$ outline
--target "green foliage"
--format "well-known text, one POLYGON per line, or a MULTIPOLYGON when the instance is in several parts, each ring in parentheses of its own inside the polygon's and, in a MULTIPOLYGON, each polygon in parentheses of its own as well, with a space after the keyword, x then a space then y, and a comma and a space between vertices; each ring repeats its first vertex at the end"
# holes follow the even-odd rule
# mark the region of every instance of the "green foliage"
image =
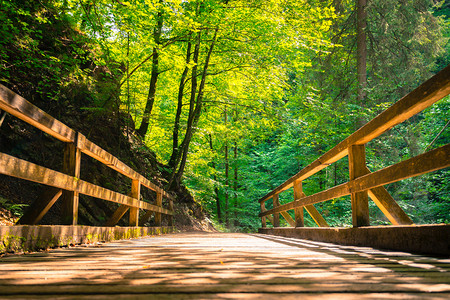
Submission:
MULTIPOLYGON (((167 0, 125 1, 96 0, 26 1, 0 1, 0 65, 0 81, 12 85, 33 86, 33 92, 46 99, 80 102, 88 110, 98 112, 107 109, 120 110, 129 116, 127 127, 140 127, 148 101, 153 62, 157 61, 158 76, 155 96, 145 141, 163 164, 167 164, 173 153, 174 122, 177 111, 182 73, 188 70, 182 91, 179 140, 185 137, 194 105, 202 104, 189 145, 184 183, 217 223, 231 230, 252 231, 259 226, 259 204, 257 200, 316 159, 444 66, 449 62, 449 5, 444 0, 435 5, 423 0, 400 2, 392 0, 370 2, 367 8, 368 16, 367 39, 368 49, 366 102, 357 99, 354 1, 210 0, 167 0), (202 91, 192 83, 192 70, 198 67, 197 80, 206 82, 202 91), (202 97, 191 100, 192 86, 202 97), (192 58, 196 44, 199 56, 196 64, 192 58), (186 62, 186 51, 191 46, 190 61, 186 62), (161 22, 161 36, 154 34, 161 22), (208 53, 211 49, 210 61, 205 72, 208 53), (218 217, 217 202, 223 215, 218 217)), ((448 143, 450 139, 448 127, 450 104, 449 97, 366 145, 367 165, 374 171, 448 143)), ((450 222, 448 170, 444 170, 389 185, 388 190, 416 223, 450 222)), ((345 158, 303 182, 304 193, 312 194, 348 181, 348 166, 345 158)), ((315 205, 331 226, 351 226, 351 206, 349 196, 315 205)), ((371 223, 386 224, 387 220, 371 202, 371 223)), ((294 192, 286 191, 279 196, 281 203, 291 202, 294 192)), ((174 167, 160 166, 161 171, 170 177, 174 167)), ((304 222, 309 226, 316 226, 307 215, 304 222)))

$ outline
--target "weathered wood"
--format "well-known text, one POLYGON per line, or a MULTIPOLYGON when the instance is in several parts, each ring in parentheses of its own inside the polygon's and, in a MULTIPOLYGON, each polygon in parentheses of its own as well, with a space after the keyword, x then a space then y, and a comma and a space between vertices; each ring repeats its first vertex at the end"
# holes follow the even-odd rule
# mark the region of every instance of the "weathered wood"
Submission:
MULTIPOLYGON (((168 226, 174 226, 174 219, 173 215, 169 215, 168 218, 168 226)), ((174 203, 172 199, 169 199, 169 210, 173 212, 174 210, 174 203)))
MULTIPOLYGON (((304 227, 304 211, 302 206, 295 208, 295 225, 292 227, 304 227)), ((294 188, 294 201, 296 201, 296 199, 300 199, 304 196, 302 186, 302 181, 296 181, 293 186, 294 188)))
POLYGON ((27 210, 24 214, 19 220, 16 224, 27 225, 34 225, 38 223, 53 205, 59 198, 62 194, 62 190, 53 188, 46 188, 44 192, 27 210))
POLYGON ((450 93, 450 65, 449 65, 424 83, 398 101, 392 106, 379 115, 319 158, 259 200, 261 202, 268 200, 274 195, 290 188, 295 181, 302 181, 323 169, 347 155, 349 146, 358 144, 360 145, 365 144, 390 129, 430 106, 450 93))
POLYGON ((106 227, 112 227, 116 225, 125 214, 128 210, 130 207, 126 205, 120 205, 115 211, 111 217, 109 218, 105 224, 106 227))
POLYGON ((5 111, 30 124, 52 136, 64 142, 75 142, 75 131, 46 113, 32 104, 22 97, 0 84, 0 109, 5 111))
POLYGON ((412 221, 409 217, 387 191, 384 187, 379 187, 368 190, 368 194, 369 196, 383 213, 393 225, 413 225, 412 221))
POLYGON ((381 226, 373 226, 354 228, 264 228, 260 228, 259 232, 271 235, 275 235, 313 241, 332 243, 350 246, 359 246, 410 252, 449 256, 450 254, 450 224, 435 224, 433 225, 405 225, 399 226, 395 225, 381 226))
POLYGON ((288 212, 284 211, 280 213, 286 221, 291 227, 295 227, 296 223, 295 221, 288 212))
MULTIPOLYGON (((370 226, 369 212, 368 199, 368 195, 367 191, 363 191, 359 192, 351 193, 352 219, 353 227, 370 226)), ((351 181, 361 176, 366 174, 365 149, 365 145, 351 145, 348 151, 349 169, 349 175, 351 181)))
MULTIPOLYGON (((130 207, 129 224, 129 226, 138 226, 139 216, 139 208, 135 207, 130 207)), ((137 199, 139 202, 140 196, 140 188, 141 186, 139 180, 133 180, 132 183, 131 191, 130 195, 131 197, 137 199)))
MULTIPOLYGON (((265 212, 267 209, 265 207, 265 202, 261 202, 263 203, 260 203, 260 210, 261 212, 265 212)), ((266 221, 266 217, 264 216, 262 217, 261 218, 262 227, 265 228, 267 226, 266 221)))
POLYGON ((154 213, 155 212, 148 210, 150 211, 146 211, 146 212, 139 220, 139 226, 144 226, 145 224, 150 218, 154 213))
MULTIPOLYGON (((450 276, 448 259, 373 249, 366 247, 343 246, 327 243, 258 234, 216 233, 191 232, 166 236, 156 236, 92 246, 72 247, 21 256, 5 256, 0 258, 0 294, 7 299, 147 299, 323 299, 447 299, 450 294, 450 276)), ((88 243, 120 234, 124 239, 130 234, 134 236, 138 230, 134 228, 102 228, 86 231, 86 227, 80 228, 67 226, 60 231, 80 231, 70 235, 88 243)), ((364 238, 363 232, 373 228, 326 229, 296 228, 265 228, 267 232, 286 232, 311 231, 336 235, 343 233, 350 237, 356 232, 355 236, 364 238)), ((404 238, 413 230, 409 226, 399 230, 404 238)), ((419 230, 415 237, 426 237, 427 230, 419 230)), ((439 240, 439 248, 448 244, 448 240, 439 240)), ((151 232, 151 228, 138 228, 142 231, 147 230, 147 234, 151 232)), ((428 232, 436 234, 437 226, 428 232)), ((390 237, 392 233, 378 235, 390 237)), ((370 232, 371 237, 378 236, 370 232)), ((385 238, 379 240, 390 241, 385 238)))
MULTIPOLYGON (((161 213, 157 212, 156 212, 155 213, 155 222, 156 226, 161 226, 161 220, 162 222, 161 213)), ((156 197, 156 201, 155 202, 156 206, 161 207, 162 207, 162 195, 161 193, 157 193, 156 197)))
MULTIPOLYGON (((412 225, 413 223, 409 217, 392 197, 386 189, 382 186, 371 189, 367 191, 369 196, 383 213, 393 225, 412 225)), ((367 174, 371 173, 367 167, 366 172, 367 174)))
MULTIPOLYGON (((273 227, 280 227, 280 222, 279 218, 280 216, 278 212, 275 212, 273 215, 273 227)), ((280 206, 279 200, 279 196, 280 195, 276 194, 273 197, 273 207, 275 208, 280 206)))
POLYGON ((412 158, 369 174, 359 177, 354 180, 334 187, 316 194, 304 197, 295 202, 291 202, 259 214, 260 217, 279 212, 325 201, 358 192, 371 189, 401 180, 445 168, 450 166, 450 144, 449 144, 433 150, 412 158))
MULTIPOLYGON (((305 208, 306 210, 314 221, 319 227, 329 227, 328 223, 326 221, 323 217, 313 205, 306 205, 305 208)), ((303 198, 307 196, 303 194, 303 198)))
POLYGON ((23 179, 51 186, 66 190, 75 191, 79 193, 109 201, 153 211, 165 214, 173 214, 173 212, 168 210, 142 201, 138 201, 133 198, 107 189, 79 179, 32 163, 11 156, 4 153, 0 153, 0 173, 6 175, 23 179))
MULTIPOLYGON (((62 204, 61 220, 63 225, 77 225, 78 221, 78 216, 79 194, 77 191, 68 190, 64 190, 61 198, 62 204)), ((66 143, 64 154, 63 165, 63 171, 64 173, 73 177, 76 179, 80 179, 81 155, 81 151, 77 148, 75 143, 66 143)))

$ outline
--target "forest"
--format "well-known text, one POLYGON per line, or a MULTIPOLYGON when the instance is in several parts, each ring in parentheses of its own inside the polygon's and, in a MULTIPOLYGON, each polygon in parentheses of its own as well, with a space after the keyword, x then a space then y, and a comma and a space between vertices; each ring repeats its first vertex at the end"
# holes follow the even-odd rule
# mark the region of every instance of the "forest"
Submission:
MULTIPOLYGON (((0 0, 0 83, 52 112, 59 112, 58 107, 68 112, 80 111, 100 119, 112 115, 104 125, 116 128, 118 133, 129 140, 140 140, 136 147, 157 159, 161 185, 168 190, 186 189, 220 231, 255 231, 260 225, 258 200, 450 63, 450 2, 443 0, 299 0, 295 1, 277 0, 0 0)), ((449 143, 450 101, 448 97, 367 144, 367 166, 374 171, 449 143)), ((445 169, 392 184, 385 187, 415 224, 450 223, 450 170, 445 169)), ((309 195, 348 181, 348 161, 346 157, 303 182, 304 193, 309 195)), ((352 226, 350 196, 317 204, 316 208, 331 226, 352 226)), ((370 202, 370 218, 373 225, 391 224, 374 203, 370 202)), ((293 201, 293 190, 280 195, 281 204, 293 201)), ((316 226, 312 219, 305 214, 305 226, 316 226)), ((121 144, 108 145, 119 152, 121 144)))

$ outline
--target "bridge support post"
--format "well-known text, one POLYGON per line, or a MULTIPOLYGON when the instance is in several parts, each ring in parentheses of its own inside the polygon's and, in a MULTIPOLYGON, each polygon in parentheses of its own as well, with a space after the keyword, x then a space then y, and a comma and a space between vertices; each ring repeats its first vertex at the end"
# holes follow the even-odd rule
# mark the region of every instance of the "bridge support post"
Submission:
MULTIPOLYGON (((173 215, 168 215, 168 226, 174 226, 174 222, 173 215)), ((172 199, 169 199, 169 210, 173 212, 174 210, 174 204, 172 199)))
MULTIPOLYGON (((296 208, 295 209, 295 227, 304 227, 304 213, 303 206, 296 208)), ((295 181, 293 185, 294 189, 294 201, 296 201, 304 196, 302 188, 302 181, 295 181)))
MULTIPOLYGON (((155 212, 155 225, 159 227, 161 226, 161 213, 159 212, 155 212)), ((161 207, 162 207, 162 193, 158 192, 157 191, 156 200, 156 206, 161 207)))
MULTIPOLYGON (((352 219, 353 227, 369 226, 370 224, 369 216, 368 197, 368 191, 361 191, 363 192, 351 193, 352 219)), ((365 159, 365 145, 353 145, 348 148, 349 168, 349 172, 350 180, 353 180, 357 178, 367 174, 367 171, 365 159)))
MULTIPOLYGON (((261 221, 263 229, 264 227, 265 229, 267 225, 266 222, 266 218, 264 215, 262 218, 261 216, 261 221)), ((266 210, 265 206, 265 202, 261 202, 260 204, 260 208, 261 212, 265 212, 266 210)))
MULTIPOLYGON (((280 214, 278 213, 274 213, 273 216, 273 227, 280 227, 280 214)), ((279 195, 277 194, 276 193, 273 197, 273 208, 280 206, 279 199, 279 195)))
MULTIPOLYGON (((139 218, 139 208, 137 207, 130 207, 129 220, 129 226, 132 227, 138 226, 139 218)), ((139 181, 140 180, 132 180, 131 194, 129 195, 133 198, 136 198, 139 202, 140 198, 140 189, 141 185, 139 181)))
MULTIPOLYGON (((64 190, 62 194, 62 224, 67 225, 77 225, 78 219, 78 215, 79 193, 74 191, 70 191, 64 190)), ((77 147, 78 139, 78 135, 76 138, 76 143, 66 143, 64 154, 63 165, 63 173, 72 176, 76 178, 80 178, 81 155, 81 151, 77 147)))

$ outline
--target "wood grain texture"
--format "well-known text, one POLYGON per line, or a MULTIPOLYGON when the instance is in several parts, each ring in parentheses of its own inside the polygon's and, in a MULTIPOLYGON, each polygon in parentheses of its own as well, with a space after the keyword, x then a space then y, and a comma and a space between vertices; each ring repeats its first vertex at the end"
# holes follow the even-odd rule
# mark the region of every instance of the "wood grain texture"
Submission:
POLYGON ((282 296, 292 299, 358 299, 395 299, 399 295, 405 299, 418 299, 422 298, 444 299, 450 295, 450 260, 396 252, 382 251, 373 249, 330 244, 290 238, 261 235, 205 233, 185 233, 123 241, 91 246, 55 250, 23 256, 12 256, 0 258, 0 294, 4 297, 29 298, 86 299, 124 298, 143 299, 227 299, 243 298, 248 299, 278 299, 282 296))
POLYGON ((82 194, 125 205, 153 211, 166 214, 173 214, 173 212, 168 210, 133 198, 107 189, 79 179, 29 162, 11 156, 4 153, 0 153, 0 174, 2 174, 31 181, 47 185, 66 190, 78 192, 82 194))
POLYGON ((445 168, 450 166, 450 144, 449 144, 396 164, 366 175, 357 178, 351 181, 312 195, 301 198, 299 201, 291 202, 259 214, 259 217, 266 216, 275 212, 285 211, 296 207, 309 205, 325 201, 353 193, 371 189, 401 180, 445 168))
POLYGON ((401 123, 435 103, 450 93, 450 65, 449 65, 424 83, 398 101, 393 105, 333 148, 292 177, 260 199, 259 202, 265 201, 271 198, 272 196, 290 188, 296 180, 302 181, 344 157, 348 154, 348 148, 352 145, 363 145, 377 137, 393 127, 401 123))

